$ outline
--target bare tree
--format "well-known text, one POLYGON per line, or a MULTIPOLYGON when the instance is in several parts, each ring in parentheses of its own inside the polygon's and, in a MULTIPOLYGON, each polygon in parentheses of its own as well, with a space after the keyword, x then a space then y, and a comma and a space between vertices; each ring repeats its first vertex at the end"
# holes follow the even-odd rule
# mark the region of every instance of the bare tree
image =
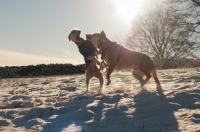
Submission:
POLYGON ((176 13, 177 11, 180 15, 180 13, 182 14, 181 21, 182 26, 185 26, 189 32, 190 31, 196 33, 200 33, 200 0, 168 0, 171 5, 172 6, 176 8, 176 13))
POLYGON ((120 32, 120 34, 118 34, 111 39, 116 42, 120 45, 126 47, 126 41, 128 36, 129 36, 127 31, 122 32, 124 31, 120 32))
POLYGON ((180 17, 183 17, 182 16, 174 12, 173 8, 156 7, 158 8, 148 10, 142 15, 138 16, 138 18, 133 21, 131 33, 127 40, 127 47, 143 52, 151 56, 152 57, 159 59, 174 59, 188 57, 194 57, 194 51, 198 49, 198 45, 195 41, 196 39, 195 37, 191 35, 191 33, 184 29, 180 24, 180 17))

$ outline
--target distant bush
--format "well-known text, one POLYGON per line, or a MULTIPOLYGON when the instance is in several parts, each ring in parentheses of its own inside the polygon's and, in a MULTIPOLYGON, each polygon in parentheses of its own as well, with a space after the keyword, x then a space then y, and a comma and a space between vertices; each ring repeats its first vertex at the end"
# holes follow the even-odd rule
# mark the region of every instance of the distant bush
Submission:
POLYGON ((196 67, 200 67, 200 59, 178 59, 174 60, 170 59, 164 59, 162 60, 153 60, 155 65, 157 69, 168 69, 181 68, 185 68, 196 67))
POLYGON ((44 64, 40 64, 40 65, 18 66, 12 66, 0 67, 0 78, 6 78, 21 77, 25 77, 42 76, 60 75, 78 74, 82 74, 85 73, 85 64, 78 65, 66 64, 50 64, 48 65, 44 64))

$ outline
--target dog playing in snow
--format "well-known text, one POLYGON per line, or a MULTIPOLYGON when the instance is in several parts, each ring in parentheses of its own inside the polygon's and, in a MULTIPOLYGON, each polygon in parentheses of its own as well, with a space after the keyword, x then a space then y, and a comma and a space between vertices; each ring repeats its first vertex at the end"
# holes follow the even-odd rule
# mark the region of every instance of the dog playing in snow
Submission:
POLYGON ((89 83, 92 77, 95 77, 99 79, 100 83, 100 91, 102 91, 102 89, 104 82, 103 76, 101 72, 97 66, 96 64, 100 65, 100 63, 96 57, 97 56, 97 52, 96 49, 91 42, 80 37, 81 31, 79 30, 73 30, 68 34, 69 41, 73 41, 78 47, 80 53, 83 55, 86 66, 86 82, 87 88, 86 92, 88 92, 90 90, 89 87, 89 83))
POLYGON ((151 74, 158 85, 159 87, 160 83, 157 77, 155 67, 153 62, 150 58, 150 57, 144 54, 132 51, 128 49, 121 46, 115 42, 110 41, 106 36, 106 35, 103 30, 101 33, 94 33, 93 35, 89 34, 86 34, 86 37, 88 41, 92 42, 93 46, 99 49, 99 53, 100 52, 103 59, 109 67, 108 71, 106 75, 107 79, 107 84, 105 85, 109 85, 111 82, 110 77, 111 73, 115 70, 126 70, 130 69, 132 70, 132 74, 136 79, 140 81, 141 85, 142 88, 151 77, 151 74), (143 78, 145 75, 145 79, 143 78))

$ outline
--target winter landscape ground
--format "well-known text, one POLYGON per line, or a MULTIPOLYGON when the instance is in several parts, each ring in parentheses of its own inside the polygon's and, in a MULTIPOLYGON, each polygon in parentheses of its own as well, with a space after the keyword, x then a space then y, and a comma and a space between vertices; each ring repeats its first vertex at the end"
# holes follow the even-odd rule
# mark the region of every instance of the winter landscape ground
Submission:
POLYGON ((112 74, 111 79, 112 83, 108 86, 104 87, 103 93, 98 93, 99 83, 96 79, 90 81, 91 91, 85 94, 86 87, 85 82, 85 75, 57 76, 33 78, 22 78, 0 79, 0 131, 10 132, 8 131, 35 132, 117 132, 173 132, 177 131, 186 132, 200 132, 200 68, 191 68, 187 69, 157 70, 158 77, 161 83, 161 88, 157 90, 154 80, 152 79, 147 83, 141 91, 139 84, 131 75, 131 72, 116 72, 112 74))

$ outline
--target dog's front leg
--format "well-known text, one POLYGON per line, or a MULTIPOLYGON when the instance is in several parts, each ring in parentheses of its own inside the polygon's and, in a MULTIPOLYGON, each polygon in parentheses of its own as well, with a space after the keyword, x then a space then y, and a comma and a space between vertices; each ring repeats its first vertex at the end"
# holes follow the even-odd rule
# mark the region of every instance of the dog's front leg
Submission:
POLYGON ((92 59, 94 60, 96 64, 101 65, 101 64, 97 58, 95 57, 92 59))
POLYGON ((111 83, 110 76, 111 74, 114 70, 116 66, 117 65, 111 65, 111 67, 110 65, 107 73, 106 76, 107 77, 107 81, 106 85, 109 85, 111 83))
POLYGON ((96 64, 100 65, 100 63, 96 57, 94 56, 89 56, 87 57, 83 57, 86 59, 95 61, 96 64))
POLYGON ((95 52, 98 54, 100 54, 100 52, 98 48, 95 48, 95 52))
POLYGON ((98 55, 101 53, 99 51, 96 47, 95 49, 95 53, 94 53, 96 58, 98 59, 98 55))

